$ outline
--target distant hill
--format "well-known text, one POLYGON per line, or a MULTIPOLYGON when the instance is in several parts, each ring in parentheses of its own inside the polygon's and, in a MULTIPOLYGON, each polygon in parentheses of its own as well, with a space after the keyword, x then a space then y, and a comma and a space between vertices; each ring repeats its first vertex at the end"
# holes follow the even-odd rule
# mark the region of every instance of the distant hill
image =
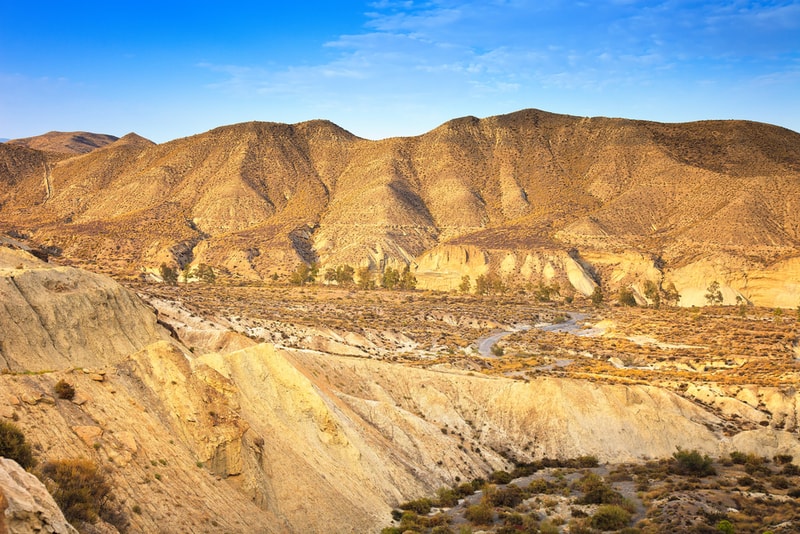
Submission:
POLYGON ((630 287, 644 303, 646 282, 676 285, 683 305, 704 304, 705 287, 717 280, 726 303, 744 301, 795 307, 800 301, 800 133, 748 121, 707 121, 679 124, 559 115, 531 109, 489 118, 460 117, 420 136, 373 141, 362 139, 325 120, 292 125, 258 122, 238 124, 157 145, 132 133, 98 151, 65 159, 13 143, 0 146, 0 228, 21 230, 43 244, 115 272, 129 274, 167 264, 206 263, 231 276, 259 280, 291 270, 301 261, 333 265, 369 265, 374 271, 410 265, 423 287, 454 290, 463 276, 497 275, 514 287, 556 281, 564 289, 586 295, 599 285, 611 294, 621 287, 630 287))
POLYGON ((85 154, 99 148, 109 145, 118 139, 117 137, 110 135, 85 132, 61 132, 54 131, 41 135, 32 137, 9 140, 4 140, 11 144, 19 145, 43 151, 72 154, 85 154))

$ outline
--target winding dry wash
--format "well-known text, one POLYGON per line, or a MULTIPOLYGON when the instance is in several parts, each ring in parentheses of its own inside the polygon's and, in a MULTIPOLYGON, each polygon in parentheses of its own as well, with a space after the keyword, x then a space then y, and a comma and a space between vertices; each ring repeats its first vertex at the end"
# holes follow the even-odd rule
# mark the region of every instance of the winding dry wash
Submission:
POLYGON ((0 452, 0 532, 56 531, 117 532, 639 532, 798 532, 800 421, 800 253, 800 138, 797 133, 764 124, 737 121, 664 124, 618 119, 573 117, 526 110, 505 116, 455 119, 422 136, 368 142, 326 121, 238 124, 158 145, 131 133, 119 139, 87 133, 55 134, 0 145, 0 452), (83 517, 60 501, 69 482, 88 470, 114 498, 88 499, 83 517), (38 465, 26 465, 20 434, 38 465))

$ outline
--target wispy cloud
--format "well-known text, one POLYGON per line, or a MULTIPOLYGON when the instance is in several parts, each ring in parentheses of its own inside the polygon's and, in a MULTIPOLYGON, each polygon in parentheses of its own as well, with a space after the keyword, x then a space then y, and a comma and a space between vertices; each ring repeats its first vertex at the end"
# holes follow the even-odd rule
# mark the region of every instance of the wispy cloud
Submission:
POLYGON ((371 3, 364 17, 363 31, 342 35, 325 43, 327 61, 309 65, 203 66, 226 76, 211 87, 249 97, 278 96, 300 100, 311 94, 316 106, 332 108, 351 102, 407 105, 413 98, 438 106, 442 100, 472 102, 495 95, 516 99, 509 103, 533 103, 544 92, 576 92, 587 95, 621 93, 679 83, 682 76, 696 88, 743 83, 762 77, 762 83, 797 84, 796 79, 779 68, 786 62, 773 62, 774 57, 800 52, 800 6, 795 2, 756 2, 737 0, 702 5, 682 0, 618 0, 580 3, 561 0, 527 0, 457 2, 448 0, 430 0, 423 2, 381 0, 371 3), (742 59, 756 61, 755 71, 736 71, 742 59))

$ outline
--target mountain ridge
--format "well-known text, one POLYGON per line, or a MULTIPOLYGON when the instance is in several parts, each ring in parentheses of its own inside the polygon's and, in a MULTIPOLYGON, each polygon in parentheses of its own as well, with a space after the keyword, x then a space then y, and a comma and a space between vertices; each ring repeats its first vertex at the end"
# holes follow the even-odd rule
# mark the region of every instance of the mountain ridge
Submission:
POLYGON ((41 135, 30 137, 6 140, 7 143, 50 152, 69 154, 85 154, 113 143, 120 138, 112 135, 94 133, 82 131, 69 132, 51 131, 41 135))
MULTIPOLYGON (((231 276, 255 280, 290 271, 301 261, 325 266, 364 265, 379 272, 388 266, 418 268, 423 256, 439 247, 474 246, 495 252, 485 271, 502 273, 512 286, 559 279, 570 287, 565 272, 507 266, 532 250, 619 253, 643 253, 659 265, 658 284, 697 276, 676 273, 703 258, 712 259, 711 275, 737 295, 752 301, 746 275, 800 254, 800 133, 780 127, 747 121, 708 121, 667 123, 600 117, 587 118, 528 109, 481 119, 470 116, 453 119, 424 134, 373 141, 359 137, 329 121, 315 120, 292 124, 253 121, 225 126, 157 145, 131 134, 98 150, 66 159, 40 152, 11 154, 7 145, 0 146, 0 179, 16 186, 0 196, 0 229, 21 231, 75 259, 92 258, 106 269, 128 275, 169 262, 178 267, 204 262, 231 276), (731 271, 729 255, 743 265, 731 271)), ((641 295, 644 279, 621 276, 605 281, 598 266, 595 284, 630 285, 641 295)), ((420 286, 455 290, 452 275, 445 286, 419 273, 420 286)), ((786 302, 796 297, 800 302, 800 289, 791 288, 786 302)))

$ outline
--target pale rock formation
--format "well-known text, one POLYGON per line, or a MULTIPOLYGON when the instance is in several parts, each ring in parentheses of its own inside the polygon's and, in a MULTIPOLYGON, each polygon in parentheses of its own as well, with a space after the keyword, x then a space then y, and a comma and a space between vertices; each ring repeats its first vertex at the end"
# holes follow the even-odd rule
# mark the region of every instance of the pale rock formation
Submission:
POLYGON ((6 313, 0 313, 0 330, 3 334, 0 347, 0 366, 14 371, 36 371, 76 367, 95 367, 117 362, 129 354, 165 336, 165 332, 157 325, 155 316, 139 299, 107 277, 68 267, 56 267, 40 261, 26 252, 0 247, 0 298, 6 313))
POLYGON ((33 534, 43 532, 58 534, 77 534, 78 531, 69 524, 42 482, 33 475, 27 472, 14 461, 6 458, 0 458, 0 532, 12 534, 33 534))

